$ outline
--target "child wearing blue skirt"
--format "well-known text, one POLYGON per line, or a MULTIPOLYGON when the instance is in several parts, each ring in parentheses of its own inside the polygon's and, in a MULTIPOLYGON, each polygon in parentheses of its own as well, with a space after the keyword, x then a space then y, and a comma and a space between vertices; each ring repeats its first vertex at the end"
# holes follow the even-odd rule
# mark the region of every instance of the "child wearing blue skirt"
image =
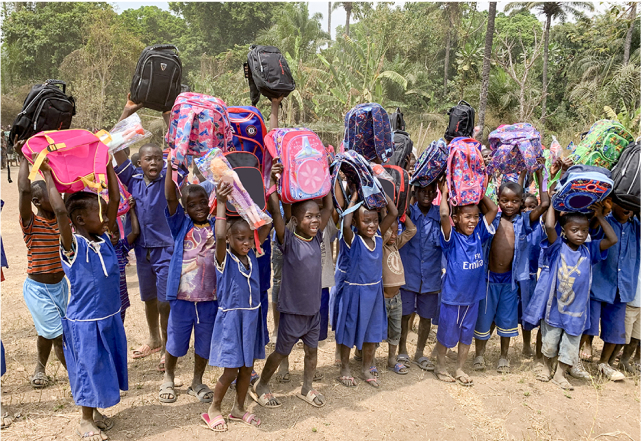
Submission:
MULTIPOLYGON (((218 380, 214 390, 213 400, 207 412, 200 415, 209 428, 216 432, 224 432, 228 430, 221 408, 221 403, 231 383, 236 379, 236 400, 228 417, 229 421, 241 422, 254 427, 260 426, 261 422, 255 415, 245 410, 245 402, 255 359, 265 359, 265 347, 267 340, 261 308, 259 269, 255 252, 252 248, 254 243, 254 233, 244 219, 240 218, 228 223, 226 216, 226 203, 232 189, 231 184, 221 181, 217 187, 217 212, 215 226, 218 311, 215 319, 209 357, 209 365, 225 368, 224 372, 218 380)), ((259 229, 259 239, 262 244, 270 232, 271 225, 267 224, 259 229)))
POLYGON ((379 231, 379 213, 374 210, 369 210, 362 206, 355 210, 357 204, 358 192, 353 187, 351 201, 345 213, 340 247, 341 263, 336 267, 346 271, 338 289, 335 308, 335 321, 336 341, 340 346, 341 369, 338 381, 347 387, 354 387, 356 384, 349 368, 349 359, 351 348, 355 346, 362 351, 362 378, 373 387, 379 387, 378 380, 374 373, 374 357, 376 345, 387 338, 387 319, 383 293, 382 274, 383 243, 382 236, 396 220, 398 211, 392 200, 387 196, 387 213, 380 224, 379 231), (356 235, 352 229, 352 225, 356 228, 356 235))
POLYGON ((78 192, 70 195, 64 202, 55 186, 47 159, 42 166, 51 204, 56 215, 60 231, 60 251, 64 271, 70 282, 70 297, 63 323, 63 346, 72 394, 76 404, 82 407, 81 418, 77 431, 80 437, 88 441, 101 441, 109 438, 101 431, 110 429, 114 422, 100 414, 96 409, 114 406, 120 401, 120 390, 128 390, 127 357, 127 343, 121 316, 120 283, 120 275, 116 253, 106 231, 116 223, 119 200, 118 182, 110 160, 107 171, 109 196, 109 204, 94 193, 78 192), (70 219, 76 233, 71 228, 70 219))

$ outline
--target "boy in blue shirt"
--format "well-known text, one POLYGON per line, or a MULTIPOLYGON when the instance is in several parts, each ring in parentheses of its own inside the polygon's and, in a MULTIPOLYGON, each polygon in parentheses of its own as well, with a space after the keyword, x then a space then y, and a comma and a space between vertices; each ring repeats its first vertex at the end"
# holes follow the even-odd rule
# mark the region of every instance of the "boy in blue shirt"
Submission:
MULTIPOLYGON (((598 365, 599 372, 610 380, 615 381, 624 380, 624 375, 612 367, 615 356, 626 342, 625 318, 626 314, 626 303, 634 301, 639 270, 640 250, 640 226, 638 218, 632 218, 632 213, 612 201, 612 212, 604 218, 612 228, 618 240, 609 250, 607 258, 594 265, 590 299, 590 320, 589 327, 584 334, 583 341, 591 347, 593 337, 599 334, 599 321, 601 330, 600 338, 605 342, 598 365)), ((596 231, 592 230, 592 239, 599 239, 603 237, 604 230, 600 228, 596 231)), ((599 221, 596 217, 592 222, 599 221)))
POLYGON ((638 275, 636 292, 634 300, 626 305, 626 316, 625 320, 626 336, 626 345, 620 358, 620 362, 619 367, 624 370, 632 373, 641 371, 641 366, 640 362, 641 356, 641 348, 640 344, 641 336, 641 270, 638 275), (630 360, 635 353, 634 363, 630 365, 630 360))
POLYGON ((464 386, 473 386, 473 381, 463 370, 472 340, 480 303, 486 289, 486 264, 484 260, 483 245, 493 237, 495 229, 492 224, 498 209, 488 196, 484 196, 479 205, 468 205, 455 208, 452 215, 453 229, 451 224, 447 185, 443 180, 440 187, 442 197, 440 207, 441 232, 440 243, 447 261, 447 267, 443 283, 436 348, 437 362, 435 373, 438 379, 445 382, 457 381, 464 386), (458 342, 457 366, 454 378, 447 372, 445 361, 447 349, 455 347, 458 342), (483 221, 480 221, 479 210, 484 214, 483 221))
POLYGON ((415 194, 416 202, 410 206, 408 214, 417 229, 415 236, 399 250, 405 273, 405 284, 400 290, 402 305, 401 335, 399 343, 399 354, 396 360, 409 368, 410 362, 407 346, 407 338, 412 314, 417 313, 419 317, 419 325, 416 351, 413 362, 422 369, 428 371, 434 371, 434 364, 429 358, 423 355, 425 346, 431 329, 432 319, 438 319, 438 294, 441 290, 441 282, 442 270, 441 261, 442 253, 439 241, 440 219, 438 206, 432 204, 437 194, 437 184, 434 182, 425 187, 415 187, 415 194))
MULTIPOLYGON (((501 373, 509 373, 508 351, 511 337, 518 337, 518 281, 530 279, 530 269, 527 237, 532 231, 531 225, 536 222, 549 206, 549 197, 546 191, 541 191, 541 202, 535 209, 522 215, 520 210, 523 200, 523 190, 520 184, 506 181, 499 187, 498 202, 501 212, 492 223, 497 232, 490 243, 488 269, 489 269, 487 293, 485 298, 480 301, 478 318, 475 329, 475 338, 476 356, 474 360, 474 370, 483 370, 485 366, 484 356, 487 343, 491 335, 491 327, 494 322, 501 339, 501 350, 497 371, 501 373)), ((539 189, 543 180, 541 169, 536 172, 539 189)))

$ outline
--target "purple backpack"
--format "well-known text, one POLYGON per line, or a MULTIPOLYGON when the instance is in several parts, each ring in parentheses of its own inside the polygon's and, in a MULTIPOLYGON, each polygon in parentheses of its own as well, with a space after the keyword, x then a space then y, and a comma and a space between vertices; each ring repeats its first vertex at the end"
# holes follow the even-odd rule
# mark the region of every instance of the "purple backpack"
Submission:
POLYGON ((475 139, 459 137, 453 139, 449 145, 449 155, 447 165, 447 183, 450 201, 453 206, 463 206, 473 204, 478 204, 483 197, 487 186, 488 178, 482 156, 480 152, 481 143, 475 139))
POLYGON ((424 151, 419 158, 416 164, 414 173, 410 181, 410 185, 415 185, 421 187, 426 187, 436 180, 443 172, 447 168, 448 152, 448 148, 443 138, 437 141, 433 141, 424 151))
POLYGON ((537 161, 543 157, 543 151, 540 134, 531 124, 525 123, 519 123, 511 125, 504 125, 491 132, 489 136, 490 147, 493 152, 492 159, 488 167, 490 175, 497 171, 503 174, 512 173, 519 173, 526 169, 531 173, 545 166, 537 161))
MULTIPOLYGON (((369 210, 375 210, 386 206, 387 203, 385 191, 379 181, 374 177, 374 173, 369 163, 361 155, 351 149, 350 151, 336 155, 335 162, 330 166, 331 178, 331 187, 335 206, 340 215, 343 211, 343 207, 339 205, 334 192, 336 191, 336 183, 339 178, 339 171, 344 174, 348 183, 356 184, 359 195, 359 199, 369 210)), ((349 200, 342 185, 337 185, 343 193, 345 201, 349 200)))
POLYGON ((383 107, 376 103, 358 104, 345 115, 345 133, 343 144, 345 150, 353 150, 360 154, 369 161, 373 161, 378 158, 383 164, 394 154, 394 146, 389 118, 388 114, 383 107))

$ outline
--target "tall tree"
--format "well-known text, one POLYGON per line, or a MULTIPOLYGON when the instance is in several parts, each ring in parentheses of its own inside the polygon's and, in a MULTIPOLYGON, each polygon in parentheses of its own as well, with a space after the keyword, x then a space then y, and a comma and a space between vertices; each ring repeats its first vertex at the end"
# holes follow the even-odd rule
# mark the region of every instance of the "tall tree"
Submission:
POLYGON ((479 111, 479 120, 478 124, 481 130, 481 137, 483 133, 487 103, 490 73, 492 49, 493 43, 496 12, 497 2, 490 2, 489 6, 487 28, 485 40, 484 58, 482 72, 482 80, 480 96, 479 111))
POLYGON ((634 30, 634 24, 636 19, 637 3, 636 1, 632 3, 630 9, 630 21, 628 30, 626 36, 624 50, 624 58, 623 63, 626 64, 629 62, 630 56, 630 52, 632 39, 632 35, 634 30))
POLYGON ((547 90, 548 59, 549 35, 552 19, 557 19, 564 21, 570 16, 577 18, 582 16, 581 10, 595 11, 592 3, 586 2, 513 2, 506 5, 505 11, 509 11, 515 9, 533 9, 545 15, 546 19, 546 24, 544 30, 543 65, 543 70, 542 77, 543 87, 542 91, 543 95, 541 105, 541 129, 545 126, 547 98, 547 90))
POLYGON ((331 20, 332 6, 332 2, 328 2, 328 23, 327 32, 329 35, 331 41, 331 20))
POLYGON ((460 4, 457 2, 453 2, 449 3, 445 3, 443 11, 447 22, 446 37, 445 46, 444 75, 443 86, 444 96, 447 95, 447 89, 449 73, 450 55, 452 43, 453 29, 460 20, 460 4))
POLYGON ((349 37, 351 19, 352 15, 358 17, 361 11, 362 7, 362 3, 358 2, 334 2, 332 10, 338 9, 336 8, 341 7, 346 11, 346 21, 345 25, 344 32, 349 37))

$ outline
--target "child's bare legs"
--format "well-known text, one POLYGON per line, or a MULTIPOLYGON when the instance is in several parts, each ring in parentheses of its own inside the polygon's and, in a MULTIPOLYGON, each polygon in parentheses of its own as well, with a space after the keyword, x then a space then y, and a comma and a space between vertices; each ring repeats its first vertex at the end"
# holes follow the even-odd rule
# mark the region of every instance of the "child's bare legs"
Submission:
POLYGON ((424 356, 424 351, 425 347, 431 328, 431 319, 425 318, 419 316, 419 323, 417 343, 417 347, 416 352, 414 357, 416 362, 417 361, 424 356))
POLYGON ((289 360, 287 355, 280 363, 278 367, 277 378, 278 382, 283 382, 285 383, 290 381, 289 372, 289 360))
POLYGON ((149 340, 148 344, 151 349, 154 349, 162 346, 162 341, 160 336, 159 321, 159 315, 158 304, 157 299, 152 299, 144 302, 145 306, 145 314, 149 330, 149 340))
POLYGON ((335 349, 335 365, 340 365, 341 363, 341 345, 337 343, 336 342, 335 349))
POLYGON ((393 345, 388 343, 388 367, 393 368, 395 367, 396 363, 396 353, 398 346, 399 345, 393 345))
POLYGON ((175 374, 175 370, 178 358, 167 352, 165 354, 165 369, 163 381, 163 386, 166 384, 171 384, 171 387, 165 389, 160 392, 159 397, 166 400, 174 400, 176 396, 174 389, 175 374))
MULTIPOLYGON (((476 338, 474 339, 475 343, 475 356, 478 357, 484 357, 485 352, 487 343, 487 340, 483 340, 476 338)), ((476 368, 475 366, 475 370, 481 370, 476 368)), ((482 369, 484 369, 484 365, 482 369)))
POLYGON ((437 356, 437 362, 434 373, 435 373, 439 380, 447 382, 453 382, 455 381, 450 375, 447 371, 446 364, 446 354, 448 349, 444 345, 437 341, 435 348, 437 356))
POLYGON ((531 330, 526 330, 521 327, 523 342, 522 356, 526 358, 531 358, 533 355, 531 347, 531 330))
MULTIPOLYGON (((340 380, 344 385, 349 387, 357 385, 353 380, 353 379, 349 365, 349 359, 351 348, 345 345, 340 345, 340 358, 341 362, 340 373, 340 380)), ((369 368, 368 373, 369 375, 369 368)))
POLYGON ((535 351, 535 361, 542 361, 543 356, 542 353, 542 336, 541 329, 539 328, 537 333, 535 351))
POLYGON ((167 334, 168 320, 170 312, 170 302, 157 302, 157 306, 159 314, 160 330, 162 340, 161 344, 164 352, 164 348, 167 340, 167 334))
POLYGON ((376 378, 370 371, 370 367, 374 365, 374 357, 376 349, 376 343, 363 343, 362 352, 362 374, 366 381, 375 382, 376 378))
POLYGON ((583 334, 581 339, 580 354, 580 358, 587 361, 591 361, 593 354, 593 349, 592 345, 594 336, 583 334))
MULTIPOLYGON (((304 368, 303 383, 300 395, 307 396, 308 392, 313 389, 312 383, 317 367, 317 348, 312 348, 304 344, 305 357, 304 358, 304 368)), ((314 401, 317 405, 322 406, 325 402, 324 396, 317 392, 314 401)))
POLYGON ((277 339, 279 325, 280 313, 277 308, 277 302, 272 302, 272 313, 274 322, 273 339, 277 339))
POLYGON ((401 335, 399 343, 399 354, 409 355, 407 347, 407 338, 409 330, 410 323, 410 319, 411 315, 402 316, 401 323, 401 335))
POLYGON ((245 401, 250 384, 253 365, 248 367, 243 367, 239 368, 236 386, 236 400, 230 414, 237 418, 242 418, 246 412, 245 407, 245 401))
MULTIPOLYGON (((224 368, 223 374, 219 378, 215 386, 213 399, 208 409, 209 421, 213 421, 215 417, 222 416, 221 405, 223 399, 231 383, 238 377, 237 386, 237 391, 240 386, 240 382, 239 369, 235 368, 224 368)), ((213 427, 215 429, 227 430, 227 426, 223 419, 220 423, 213 427)), ((251 377, 251 367, 249 376, 251 377)), ((245 388, 245 395, 247 391, 245 388)))
POLYGON ((470 345, 466 345, 460 342, 459 341, 458 348, 457 365, 456 367, 455 378, 465 385, 472 385, 473 381, 468 374, 464 372, 463 367, 467 358, 470 349, 470 345))
POLYGON ((36 377, 41 377, 38 373, 45 374, 46 370, 46 365, 48 361, 52 347, 57 357, 66 370, 66 362, 63 349, 62 340, 62 336, 59 336, 53 339, 47 339, 41 336, 37 336, 37 363, 34 372, 34 378, 31 383, 39 387, 45 387, 47 384, 46 376, 44 380, 36 377))
MULTIPOLYGON (((259 380, 255 385, 255 389, 258 396, 260 397, 264 394, 270 396, 271 392, 269 385, 269 381, 283 361, 288 358, 288 355, 281 354, 275 351, 267 358, 267 359, 259 380)), ((270 397, 269 402, 266 407, 275 406, 280 404, 279 400, 274 397, 270 397)), ((240 395, 241 391, 239 388, 240 376, 237 382, 237 393, 240 395)), ((251 378, 251 371, 250 376, 251 378)))
POLYGON ((614 358, 621 346, 613 343, 605 343, 604 341, 604 345, 600 357, 599 364, 606 363, 611 365, 614 360, 611 360, 611 358, 614 358))
POLYGON ((509 365, 502 364, 502 360, 508 360, 508 354, 510 343, 510 337, 504 337, 500 336, 500 355, 499 366, 498 371, 504 373, 509 373, 509 365))
POLYGON ((637 351, 637 356, 636 358, 638 363, 638 357, 639 353, 638 349, 640 344, 639 340, 635 338, 631 338, 630 343, 624 346, 623 352, 620 358, 620 367, 621 367, 628 372, 634 372, 634 368, 630 364, 630 360, 636 349, 637 351))
POLYGON ((103 432, 99 428, 94 421, 94 414, 95 408, 87 407, 81 406, 81 419, 77 430, 81 437, 82 436, 84 441, 98 441, 107 440, 109 437, 103 432), (89 433, 93 433, 93 435, 89 435, 89 433), (85 437, 85 433, 87 436, 85 437))

